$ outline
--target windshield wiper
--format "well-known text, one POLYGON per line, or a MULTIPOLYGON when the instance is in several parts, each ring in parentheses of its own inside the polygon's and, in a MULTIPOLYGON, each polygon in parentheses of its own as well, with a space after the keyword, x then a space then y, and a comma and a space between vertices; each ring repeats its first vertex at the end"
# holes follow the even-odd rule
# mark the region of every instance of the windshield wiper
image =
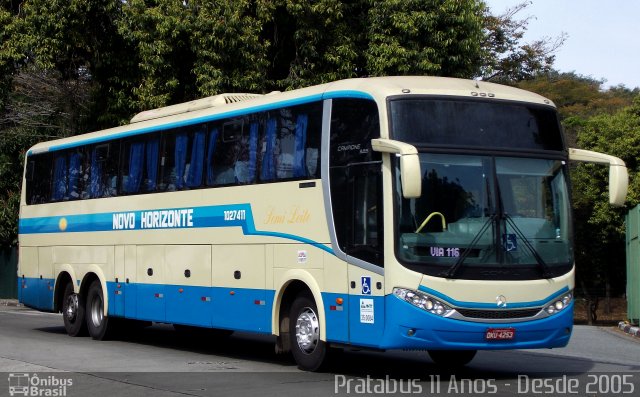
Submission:
MULTIPOLYGON (((518 236, 523 242, 532 255, 536 260, 541 272, 542 277, 546 279, 551 278, 548 266, 520 229, 515 223, 510 215, 505 211, 501 193, 500 185, 496 174, 494 174, 497 193, 498 208, 502 218, 506 220, 508 225, 512 227, 518 236)), ((507 235, 506 227, 504 231, 505 239, 507 235)))
POLYGON ((481 237, 486 231, 494 222, 497 218, 497 214, 491 214, 487 219, 478 233, 474 237, 474 238, 469 245, 458 259, 455 264, 451 266, 448 270, 442 272, 441 275, 447 278, 454 278, 457 271, 463 264, 466 259, 472 250, 478 243, 481 237))
POLYGON ((543 278, 548 279, 552 277, 547 264, 546 263, 524 235, 522 231, 518 227, 515 223, 511 216, 510 217, 507 213, 503 213, 503 217, 507 222, 511 226, 518 236, 520 238, 536 260, 541 271, 543 278))
MULTIPOLYGON (((453 278, 460 267, 461 267, 473 248, 477 245, 482 235, 485 233, 489 226, 492 226, 497 217, 495 213, 490 215, 481 228, 481 229, 474 237, 469 245, 458 259, 455 264, 451 266, 448 270, 442 272, 441 275, 447 278, 453 278)), ((487 208, 492 208, 492 197, 489 178, 486 177, 486 174, 482 174, 485 182, 487 201, 487 208)))

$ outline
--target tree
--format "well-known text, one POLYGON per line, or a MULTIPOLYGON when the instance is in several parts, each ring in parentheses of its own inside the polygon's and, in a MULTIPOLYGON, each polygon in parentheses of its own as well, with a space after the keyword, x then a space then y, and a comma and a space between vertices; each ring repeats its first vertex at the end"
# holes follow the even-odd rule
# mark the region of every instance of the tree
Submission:
MULTIPOLYGON (((608 181, 606 167, 587 164, 577 164, 572 170, 574 209, 576 220, 576 262, 578 266, 577 275, 579 284, 584 286, 586 295, 604 295, 608 298, 613 293, 622 293, 625 288, 625 238, 624 217, 627 210, 623 208, 613 208, 608 203, 608 181)), ((640 203, 640 96, 636 96, 633 105, 611 114, 599 114, 580 121, 577 143, 579 147, 611 154, 624 160, 629 170, 630 181, 627 202, 629 208, 640 203)))
POLYGON ((480 66, 482 31, 482 4, 475 1, 437 0, 395 1, 372 1, 368 12, 367 47, 365 51, 367 73, 374 76, 387 75, 405 75, 410 74, 461 77, 470 77, 477 73, 480 66))
POLYGON ((554 53, 564 42, 568 36, 564 33, 557 37, 544 37, 529 43, 521 43, 528 24, 532 16, 517 20, 516 15, 528 7, 532 2, 524 1, 508 9, 501 14, 494 14, 485 4, 484 13, 484 39, 481 45, 483 51, 481 77, 485 80, 505 83, 516 82, 533 78, 538 75, 547 73, 551 71, 555 58, 554 53))
POLYGON ((265 90, 268 85, 267 71, 269 66, 267 55, 271 42, 262 38, 263 22, 270 18, 270 13, 274 7, 271 2, 252 2, 248 0, 233 0, 222 2, 194 1, 189 5, 197 10, 192 13, 191 33, 189 40, 189 49, 193 54, 194 59, 192 71, 195 77, 194 82, 198 96, 208 96, 226 92, 260 92, 265 90))

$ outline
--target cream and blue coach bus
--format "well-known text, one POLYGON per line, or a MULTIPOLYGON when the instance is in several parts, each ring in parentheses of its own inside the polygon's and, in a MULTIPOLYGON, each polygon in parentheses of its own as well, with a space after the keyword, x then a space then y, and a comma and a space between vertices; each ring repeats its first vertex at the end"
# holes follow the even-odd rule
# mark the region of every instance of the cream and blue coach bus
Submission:
POLYGON ((628 186, 625 164, 615 157, 565 147, 555 107, 549 100, 526 91, 484 82, 432 77, 388 77, 346 80, 288 92, 265 95, 226 94, 137 114, 129 125, 34 145, 26 155, 19 226, 19 299, 25 305, 47 311, 62 312, 67 333, 74 336, 87 332, 95 339, 104 339, 127 319, 276 335, 276 350, 291 353, 301 368, 316 371, 324 362, 329 346, 383 349, 425 349, 436 363, 467 364, 479 349, 550 348, 566 346, 572 332, 574 263, 567 161, 575 160, 609 164, 611 204, 623 204, 628 186))

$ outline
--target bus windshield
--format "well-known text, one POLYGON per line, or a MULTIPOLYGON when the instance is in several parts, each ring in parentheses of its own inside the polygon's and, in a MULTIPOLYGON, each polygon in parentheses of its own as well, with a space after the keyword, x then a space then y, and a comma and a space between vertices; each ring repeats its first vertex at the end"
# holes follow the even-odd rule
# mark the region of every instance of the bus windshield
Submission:
MULTIPOLYGON (((564 162, 556 160, 483 156, 420 153, 420 160, 423 177, 421 198, 407 199, 402 197, 400 180, 396 180, 397 224, 397 255, 400 262, 419 266, 423 264, 435 271, 422 272, 456 278, 461 267, 486 266, 532 266, 538 268, 543 278, 553 266, 572 264, 570 214, 564 162)), ((397 179, 400 173, 396 168, 397 179)))
POLYGON ((401 263, 422 273, 450 278, 511 278, 547 278, 564 273, 570 269, 573 261, 571 226, 565 162, 559 159, 563 144, 554 108, 528 104, 486 101, 418 98, 390 101, 392 138, 418 146, 422 176, 422 195, 416 199, 406 199, 402 196, 398 161, 396 161, 396 254, 401 263), (516 156, 508 153, 527 152, 516 156))

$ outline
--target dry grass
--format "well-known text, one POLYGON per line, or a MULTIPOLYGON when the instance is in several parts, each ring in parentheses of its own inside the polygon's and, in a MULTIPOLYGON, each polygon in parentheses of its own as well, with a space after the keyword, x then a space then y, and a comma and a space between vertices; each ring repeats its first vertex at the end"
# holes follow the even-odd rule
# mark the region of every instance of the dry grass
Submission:
MULTIPOLYGON (((627 310, 627 303, 625 298, 611 298, 611 313, 605 313, 605 298, 600 298, 596 312, 597 316, 597 319, 594 325, 616 325, 621 321, 628 319, 627 310)), ((586 306, 586 300, 582 298, 578 298, 575 302, 574 317, 574 322, 577 324, 587 324, 588 320, 586 306)))

